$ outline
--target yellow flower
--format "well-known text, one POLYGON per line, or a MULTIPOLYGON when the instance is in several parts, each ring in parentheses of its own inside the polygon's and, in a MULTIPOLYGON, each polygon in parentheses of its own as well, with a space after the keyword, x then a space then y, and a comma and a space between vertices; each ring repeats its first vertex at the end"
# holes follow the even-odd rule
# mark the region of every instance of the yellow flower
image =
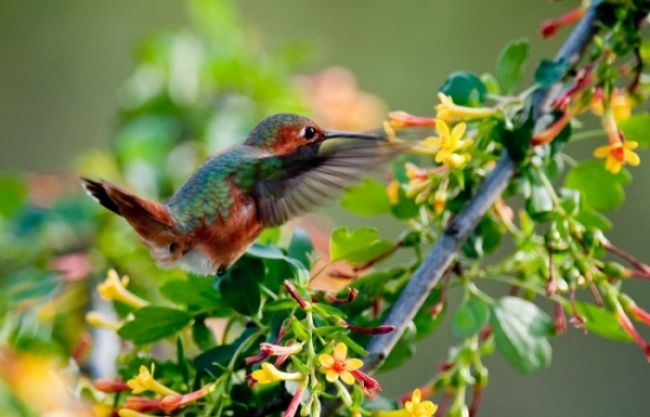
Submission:
POLYGON ((151 417, 154 415, 150 414, 146 414, 138 412, 134 410, 123 408, 118 411, 118 413, 119 417, 151 417))
POLYGON ((290 373, 278 370, 275 366, 269 363, 265 362, 261 364, 261 368, 251 373, 251 377, 257 382, 261 384, 266 384, 279 381, 286 380, 293 380, 295 381, 304 379, 304 375, 298 372, 294 372, 290 373))
POLYGON ((320 371, 325 374, 326 378, 329 382, 333 382, 337 381, 339 377, 347 384, 350 385, 354 383, 355 379, 351 372, 363 367, 363 361, 355 358, 351 359, 347 359, 347 346, 343 343, 337 343, 333 350, 333 355, 324 353, 319 355, 318 359, 321 366, 320 371))
POLYGON ((442 121, 452 121, 460 119, 467 120, 487 118, 492 116, 496 113, 496 109, 492 108, 482 107, 477 108, 457 105, 453 102, 452 98, 442 93, 438 93, 438 97, 440 101, 440 104, 436 105, 435 109, 437 113, 436 127, 442 121))
POLYGON ((155 380, 153 376, 153 365, 151 373, 146 366, 142 365, 139 370, 139 374, 133 378, 127 381, 127 385, 131 388, 134 394, 138 394, 148 390, 164 396, 173 395, 180 395, 180 394, 155 380))
POLYGON ((146 301, 127 290, 126 286, 128 285, 129 279, 126 275, 121 280, 116 271, 112 269, 108 271, 106 280, 97 286, 97 290, 101 298, 109 301, 113 300, 120 301, 135 308, 140 308, 148 304, 146 301))
POLYGON ((434 194, 433 201, 433 205, 435 214, 440 215, 444 210, 446 205, 447 199, 447 194, 446 189, 441 189, 437 190, 434 194))
POLYGON ((406 401, 403 409, 387 411, 380 411, 374 414, 375 417, 432 417, 438 408, 432 401, 421 401, 422 395, 420 389, 415 389, 412 394, 410 401, 406 401))
POLYGON ((121 324, 116 322, 112 321, 101 313, 96 311, 91 311, 86 314, 85 318, 87 323, 92 326, 97 327, 101 327, 110 329, 117 332, 121 326, 121 324))
POLYGON ((466 123, 458 123, 450 132, 448 124, 443 120, 439 120, 436 127, 441 137, 431 137, 426 139, 422 144, 423 148, 428 148, 435 152, 435 160, 451 168, 457 168, 469 161, 471 157, 468 153, 458 153, 473 144, 473 139, 463 139, 467 127, 466 123))
POLYGON ((640 157, 633 150, 638 147, 638 142, 634 141, 625 141, 599 147, 595 149, 594 156, 598 158, 606 158, 605 167, 607 170, 615 174, 619 172, 624 164, 628 164, 632 166, 638 166, 640 163, 640 157))
POLYGON ((92 413, 94 417, 111 417, 111 416, 113 412, 113 407, 110 405, 102 403, 99 403, 92 405, 92 413))
MULTIPOLYGON (((610 104, 615 120, 619 121, 627 119, 631 116, 632 109, 636 103, 633 97, 626 92, 621 90, 615 90, 612 94, 610 104)), ((591 110, 598 115, 603 115, 604 111, 603 100, 602 93, 595 96, 590 105, 591 110)))
POLYGON ((397 204, 399 200, 399 193, 400 183, 396 180, 392 179, 389 183, 387 187, 387 193, 388 199, 391 204, 397 204))
POLYGON ((415 389, 412 394, 411 400, 405 402, 404 409, 409 412, 411 416, 416 417, 431 417, 435 413, 437 409, 437 405, 436 405, 430 401, 421 401, 421 392, 419 389, 415 389))

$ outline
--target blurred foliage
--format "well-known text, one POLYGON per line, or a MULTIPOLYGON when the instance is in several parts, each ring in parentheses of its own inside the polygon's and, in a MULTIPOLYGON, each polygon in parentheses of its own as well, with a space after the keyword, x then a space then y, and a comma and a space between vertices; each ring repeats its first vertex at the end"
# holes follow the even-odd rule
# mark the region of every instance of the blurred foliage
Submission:
MULTIPOLYGON (((1 360, 0 411, 9 416, 118 415, 240 416, 261 415, 320 415, 324 401, 341 400, 341 415, 432 415, 437 407, 424 397, 441 394, 441 414, 464 417, 474 410, 489 379, 483 359, 497 350, 515 369, 528 374, 551 364, 551 338, 571 324, 612 340, 637 343, 649 357, 650 347, 635 329, 632 320, 650 325, 650 316, 623 291, 624 279, 650 276, 650 267, 613 245, 604 234, 612 225, 602 212, 621 206, 632 174, 622 166, 639 164, 635 149, 649 146, 650 129, 645 112, 630 113, 648 97, 648 76, 642 72, 648 42, 638 35, 638 22, 649 13, 645 2, 594 1, 571 12, 580 17, 590 8, 597 13, 601 30, 583 60, 570 69, 569 62, 544 60, 534 69, 536 84, 517 94, 530 50, 526 40, 511 41, 498 58, 494 74, 454 71, 440 88, 436 118, 393 111, 384 127, 389 140, 409 143, 408 151, 391 163, 388 186, 370 177, 346 189, 340 205, 355 214, 367 217, 389 215, 401 221, 403 231, 397 239, 387 239, 379 227, 335 228, 324 246, 322 236, 297 229, 267 229, 246 254, 222 276, 200 278, 178 270, 159 270, 126 223, 78 193, 75 178, 5 176, 0 179, 0 282, 1 360), (451 314, 453 334, 461 339, 428 383, 404 399, 404 406, 378 395, 379 383, 360 369, 369 336, 395 330, 381 323, 422 260, 422 256, 475 193, 504 151, 518 161, 518 171, 507 191, 486 214, 463 247, 461 255, 410 322, 401 324, 403 334, 381 369, 398 368, 413 355, 415 341, 433 333, 445 314, 451 314), (562 151, 567 142, 606 136, 609 144, 594 152, 603 161, 575 161, 562 151), (535 91, 555 84, 561 90, 541 119, 534 118, 529 106, 535 91), (603 121, 603 130, 584 131, 576 120, 591 111, 603 121), (491 296, 481 289, 485 280, 507 284, 510 296, 491 296), (445 296, 452 285, 463 290, 461 305, 450 307, 445 296), (101 373, 116 360, 117 375, 90 381, 101 373), (544 298, 554 306, 553 318, 538 305, 544 298), (119 343, 116 359, 101 350, 119 343), (577 292, 591 293, 592 301, 576 301, 577 292), (44 385, 52 395, 35 399, 44 385), (613 262, 606 254, 616 255, 625 263, 613 262), (85 402, 70 394, 73 385, 85 402), (523 208, 515 215, 516 201, 523 201, 523 208), (487 257, 501 249, 498 261, 487 257), (84 327, 84 314, 94 329, 84 327)), ((138 51, 135 69, 119 93, 119 111, 112 149, 81 156, 79 173, 128 185, 137 193, 159 201, 168 197, 208 156, 240 142, 257 120, 277 111, 305 112, 308 106, 330 124, 361 129, 383 110, 380 100, 358 90, 353 77, 342 68, 294 81, 291 76, 301 64, 303 45, 266 52, 247 35, 232 3, 227 1, 189 0, 190 28, 157 34, 146 40, 138 51)), ((546 34, 576 20, 573 15, 545 23, 546 34)))

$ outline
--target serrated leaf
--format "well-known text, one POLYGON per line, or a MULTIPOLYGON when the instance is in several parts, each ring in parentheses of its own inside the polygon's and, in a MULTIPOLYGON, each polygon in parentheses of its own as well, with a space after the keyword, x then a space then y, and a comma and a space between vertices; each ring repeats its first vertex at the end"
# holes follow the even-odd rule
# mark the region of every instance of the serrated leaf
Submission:
POLYGON ((542 88, 548 88, 560 80, 569 68, 569 62, 563 59, 556 61, 547 59, 543 59, 540 63, 536 70, 534 78, 536 83, 542 88))
POLYGON ((497 348, 507 361, 516 369, 525 374, 547 367, 551 360, 551 346, 548 338, 553 332, 553 324, 551 318, 531 302, 515 297, 504 297, 496 302, 493 307, 490 322, 493 329, 497 348))
POLYGON ((640 148, 650 148, 650 114, 646 113, 642 113, 640 114, 636 114, 627 119, 619 121, 618 125, 627 140, 637 141, 640 148))
POLYGON ((475 335, 488 323, 490 316, 490 308, 485 302, 477 298, 472 298, 460 305, 453 316, 452 325, 452 333, 458 337, 465 338, 475 335))
POLYGON ((350 232, 348 228, 343 227, 334 230, 330 238, 330 257, 332 261, 343 260, 356 264, 365 262, 383 253, 392 247, 392 242, 380 239, 378 229, 367 227, 362 227, 350 232))
POLYGON ((118 331, 118 335, 123 338, 129 340, 138 345, 151 343, 172 335, 179 331, 191 322, 193 316, 185 311, 167 307, 159 306, 146 306, 134 311, 134 319, 124 324, 118 331))
POLYGON ((567 174, 564 186, 578 190, 584 195, 586 204, 598 210, 611 210, 616 208, 623 204, 625 198, 624 185, 628 184, 631 180, 631 176, 629 172, 623 169, 618 174, 613 174, 606 170, 602 161, 597 161, 592 160, 582 162, 572 168, 567 174))
MULTIPOLYGON (((606 310, 601 307, 583 302, 576 302, 576 308, 578 313, 585 321, 585 327, 590 331, 602 337, 616 341, 625 341, 627 342, 632 340, 629 334, 622 329, 614 314, 606 310)), ((571 313, 569 305, 567 309, 571 313)))
POLYGON ((495 76, 504 94, 513 94, 515 91, 522 77, 523 69, 529 54, 529 46, 528 41, 524 39, 511 41, 502 51, 498 59, 497 63, 495 76))
POLYGON ((378 181, 372 178, 365 178, 361 183, 348 187, 345 191, 341 199, 341 206, 353 213, 366 216, 373 216, 387 213, 391 210, 391 205, 387 195, 385 185, 378 181))
POLYGON ((456 104, 462 105, 475 106, 481 105, 485 101, 487 93, 487 89, 479 77, 472 73, 467 71, 457 71, 450 74, 445 83, 441 86, 439 90, 446 95, 450 96, 456 104))

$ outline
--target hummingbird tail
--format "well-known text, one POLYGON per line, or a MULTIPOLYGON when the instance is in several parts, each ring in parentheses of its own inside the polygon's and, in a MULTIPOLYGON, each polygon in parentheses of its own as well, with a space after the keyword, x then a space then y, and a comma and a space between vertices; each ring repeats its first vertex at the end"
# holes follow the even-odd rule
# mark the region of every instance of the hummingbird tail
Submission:
POLYGON ((124 218, 147 243, 163 247, 172 243, 177 239, 174 230, 173 221, 165 206, 152 201, 141 198, 105 181, 98 181, 81 178, 82 184, 86 192, 101 205, 124 218))

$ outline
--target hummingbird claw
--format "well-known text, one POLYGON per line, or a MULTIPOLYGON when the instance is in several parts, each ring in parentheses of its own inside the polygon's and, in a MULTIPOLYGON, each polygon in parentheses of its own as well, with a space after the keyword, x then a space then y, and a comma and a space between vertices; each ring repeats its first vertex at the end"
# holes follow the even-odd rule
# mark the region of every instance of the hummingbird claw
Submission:
POLYGON ((220 277, 221 276, 223 276, 226 272, 226 266, 225 268, 222 264, 221 266, 219 266, 217 270, 216 275, 220 277))

